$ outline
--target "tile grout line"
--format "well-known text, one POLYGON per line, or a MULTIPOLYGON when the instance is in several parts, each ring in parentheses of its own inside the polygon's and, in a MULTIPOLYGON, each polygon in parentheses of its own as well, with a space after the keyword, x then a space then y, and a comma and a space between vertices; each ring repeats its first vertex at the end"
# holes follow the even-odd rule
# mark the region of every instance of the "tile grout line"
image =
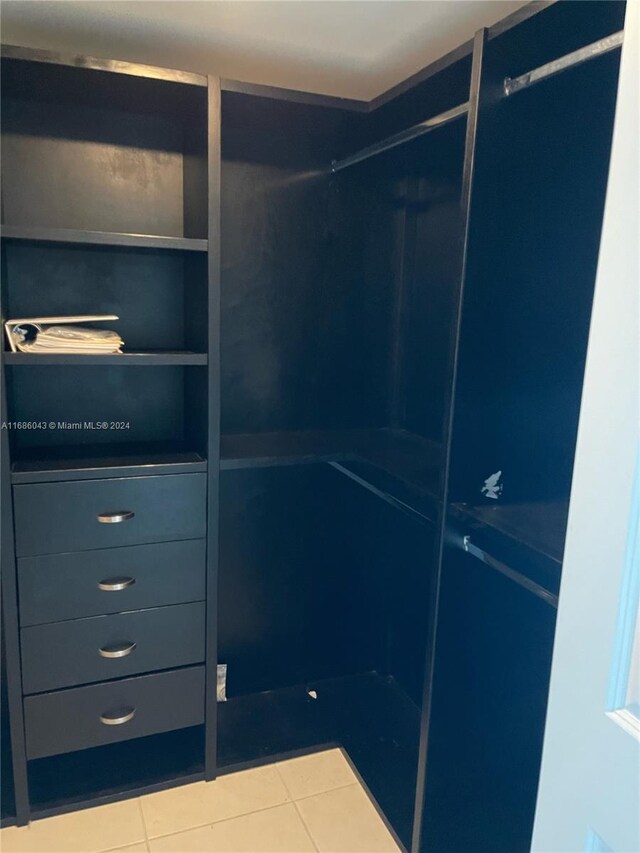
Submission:
POLYGON ((311 794, 296 798, 296 801, 302 801, 326 794, 352 787, 357 787, 361 789, 366 793, 367 793, 357 778, 352 782, 344 784, 311 794))
MULTIPOLYGON (((357 776, 353 782, 345 785, 342 785, 299 798, 293 801, 299 814, 309 833, 311 836, 311 831, 298 807, 298 802, 301 802, 335 792, 345 790, 349 788, 357 788, 363 792, 367 800, 374 809, 376 818, 387 832, 400 852, 402 849, 398 845, 379 813, 377 807, 368 791, 357 776)), ((311 838, 315 846, 315 839, 311 838)), ((320 852, 318 846, 316 849, 320 852)))
MULTIPOLYGON (((144 811, 143 818, 146 838, 148 847, 151 842, 161 838, 166 838, 177 835, 195 829, 200 829, 253 814, 265 811, 285 805, 290 802, 295 805, 295 800, 278 768, 279 762, 275 762, 266 766, 275 768, 278 777, 282 783, 288 800, 248 811, 229 816, 221 819, 192 825, 181 829, 157 835, 150 836, 144 818, 144 811)), ((353 782, 313 794, 308 795, 297 799, 306 799, 326 793, 360 784, 358 779, 354 776, 353 782)), ((310 834, 307 826, 296 805, 296 810, 300 816, 306 831, 310 834)), ((310 839, 317 851, 314 839, 311 837, 310 839)), ((101 851, 101 853, 109 853, 109 851, 101 851)))
POLYGON ((144 815, 144 811, 142 807, 142 797, 136 797, 141 817, 143 827, 144 837, 144 842, 146 847, 147 853, 150 853, 150 847, 146 824, 146 820, 144 815))
MULTIPOLYGON (((146 842, 143 840, 137 840, 139 841, 128 842, 123 845, 101 849, 98 851, 92 851, 92 853, 122 853, 122 851, 127 851, 130 847, 134 847, 140 844, 144 844, 146 842)), ((37 853, 48 853, 45 851, 37 851, 37 853)))
MULTIPOLYGON (((149 838, 147 835, 147 845, 148 851, 150 842, 163 838, 167 838, 180 835, 193 830, 211 827, 254 814, 260 813, 285 806, 289 804, 293 805, 315 850, 319 850, 312 835, 289 790, 289 789, 275 764, 274 765, 278 776, 281 780, 286 793, 289 799, 282 802, 234 815, 215 821, 209 821, 205 823, 189 826, 173 832, 165 833, 149 838)), ((101 853, 117 853, 118 848, 112 848, 112 852, 106 851, 101 851, 101 853)), ((339 788, 351 787, 351 785, 341 786, 339 788)), ((311 796, 317 796, 318 794, 308 795, 311 796)), ((146 822, 145 824, 145 835, 146 833, 146 822)), ((300 799, 307 799, 307 797, 300 799)))
MULTIPOLYGON (((352 787, 363 788, 355 774, 352 782, 334 787, 295 799, 278 767, 279 762, 274 762, 272 765, 285 790, 288 800, 248 811, 217 820, 197 824, 166 833, 150 836, 142 807, 142 797, 136 798, 140 809, 145 837, 144 841, 147 849, 150 853, 150 843, 161 838, 167 838, 194 830, 210 827, 233 820, 277 808, 292 803, 315 850, 320 851, 305 820, 297 805, 297 800, 306 800, 328 793, 352 787)), ((122 847, 99 851, 99 853, 119 853, 122 847)))
MULTIPOLYGON (((311 831, 298 807, 298 802, 302 802, 317 797, 337 791, 343 791, 349 788, 356 788, 363 792, 368 802, 375 809, 375 818, 384 829, 391 839, 398 852, 401 853, 403 848, 399 847, 388 828, 385 824, 377 810, 376 806, 372 801, 372 799, 367 790, 356 776, 355 781, 347 785, 342 785, 325 791, 299 798, 294 803, 298 812, 310 835, 311 831)), ((321 853, 320 848, 316 846, 316 850, 321 853)), ((315 839, 311 838, 315 846, 315 839)))
MULTIPOLYGON (((147 836, 145 823, 141 805, 141 798, 137 797, 135 799, 138 804, 142 822, 144 837, 145 838, 127 842, 123 846, 122 844, 115 847, 104 848, 99 851, 95 853, 120 853, 130 847, 143 843, 146 847, 147 853, 150 853, 149 842, 147 836)), ((79 812, 73 812, 69 815, 74 815, 79 812)))
MULTIPOLYGON (((215 826, 219 824, 267 811, 287 805, 290 801, 289 800, 241 813, 217 820, 197 824, 174 831, 154 836, 148 839, 150 843, 161 838, 166 838, 188 832, 192 830, 215 826)), ((101 851, 101 853, 109 853, 109 851, 101 851)))
POLYGON ((309 827, 308 826, 297 804, 296 800, 293 796, 279 768, 277 763, 273 766, 275 766, 276 771, 283 784, 286 791, 290 798, 302 824, 304 829, 307 834, 316 853, 319 853, 319 849, 309 827))

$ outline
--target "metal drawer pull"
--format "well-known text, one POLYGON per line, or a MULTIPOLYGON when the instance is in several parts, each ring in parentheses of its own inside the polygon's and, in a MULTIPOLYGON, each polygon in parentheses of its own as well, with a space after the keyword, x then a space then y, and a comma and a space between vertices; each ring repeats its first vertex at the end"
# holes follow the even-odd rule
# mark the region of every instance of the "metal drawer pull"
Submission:
POLYGON ((136 708, 120 708, 120 709, 104 712, 100 717, 100 721, 105 725, 121 725, 130 721, 135 716, 136 708))
POLYGON ((98 651, 102 657, 111 659, 122 658, 131 654, 135 649, 137 644, 134 642, 125 642, 121 643, 117 643, 107 646, 99 648, 98 651))
POLYGON ((97 517, 98 522, 107 524, 124 522, 133 518, 135 513, 132 511, 119 510, 121 511, 107 512, 98 514, 97 517))
POLYGON ((103 579, 98 584, 98 589, 105 591, 121 591, 135 584, 135 578, 123 576, 121 577, 116 577, 103 579))

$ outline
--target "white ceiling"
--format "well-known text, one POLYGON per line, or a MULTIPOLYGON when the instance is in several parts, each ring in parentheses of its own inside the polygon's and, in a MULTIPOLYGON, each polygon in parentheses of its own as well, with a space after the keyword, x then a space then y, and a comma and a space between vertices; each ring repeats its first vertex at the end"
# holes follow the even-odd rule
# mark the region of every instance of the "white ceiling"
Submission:
POLYGON ((259 83, 361 99, 372 98, 472 37, 477 28, 488 26, 525 4, 524 0, 197 0, 115 0, 2 0, 2 40, 7 43, 171 67, 259 83))

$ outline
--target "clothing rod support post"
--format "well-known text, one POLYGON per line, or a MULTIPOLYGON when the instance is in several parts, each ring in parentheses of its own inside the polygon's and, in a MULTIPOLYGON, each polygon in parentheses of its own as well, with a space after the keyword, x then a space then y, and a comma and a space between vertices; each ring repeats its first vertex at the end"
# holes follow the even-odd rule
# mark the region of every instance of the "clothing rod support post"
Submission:
POLYGON ((557 73, 611 51, 621 46, 623 41, 623 31, 618 32, 575 51, 541 66, 516 78, 507 77, 504 81, 504 94, 509 96, 557 73))
POLYGON ((357 163, 419 137, 460 117, 468 112, 468 103, 464 103, 424 121, 382 141, 363 149, 355 154, 341 160, 332 161, 331 172, 335 173, 357 163))

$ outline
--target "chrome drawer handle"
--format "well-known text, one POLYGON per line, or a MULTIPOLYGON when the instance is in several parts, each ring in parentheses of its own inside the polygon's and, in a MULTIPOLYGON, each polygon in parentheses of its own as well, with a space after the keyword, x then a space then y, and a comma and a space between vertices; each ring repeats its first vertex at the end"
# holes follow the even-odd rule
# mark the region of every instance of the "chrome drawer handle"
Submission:
POLYGON ((136 710, 135 708, 122 708, 117 710, 107 711, 100 716, 100 722, 106 725, 121 725, 127 723, 135 716, 136 710))
POLYGON ((101 580, 98 584, 98 589, 105 591, 121 591, 135 584, 135 578, 123 576, 121 577, 108 578, 101 580))
POLYGON ((129 511, 119 510, 121 511, 107 512, 98 514, 97 517, 98 522, 107 524, 124 522, 133 518, 135 514, 133 511, 129 511))
POLYGON ((132 653, 135 649, 137 644, 134 642, 123 642, 121 643, 116 643, 97 649, 100 655, 105 658, 114 659, 126 657, 132 653))

